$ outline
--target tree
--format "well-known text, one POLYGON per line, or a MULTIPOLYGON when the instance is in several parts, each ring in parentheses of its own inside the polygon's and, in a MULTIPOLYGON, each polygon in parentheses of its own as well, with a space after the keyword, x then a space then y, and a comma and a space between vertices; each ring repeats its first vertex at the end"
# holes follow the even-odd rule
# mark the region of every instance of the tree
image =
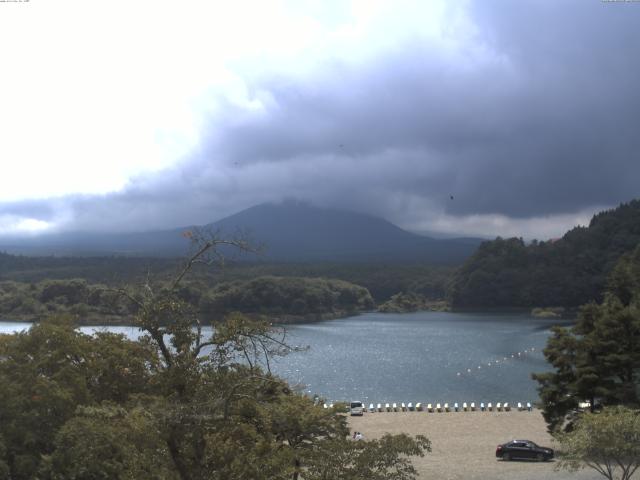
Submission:
POLYGON ((544 407, 543 413, 551 431, 571 427, 580 401, 588 400, 592 409, 599 403, 605 405, 623 405, 635 407, 640 405, 640 291, 638 278, 640 274, 640 245, 633 253, 622 257, 609 278, 608 289, 601 305, 592 303, 582 307, 577 324, 571 328, 555 328, 544 351, 547 360, 554 367, 554 371, 532 375, 540 383, 539 390, 544 407))
POLYGON ((155 352, 143 344, 129 340, 121 335, 103 333, 95 337, 78 333, 69 317, 53 317, 17 334, 0 336, 0 440, 4 439, 5 458, 13 479, 32 479, 41 466, 42 458, 55 450, 55 439, 59 429, 75 416, 78 407, 103 401, 124 402, 134 395, 153 392, 152 378, 156 357, 155 352))
POLYGON ((558 435, 562 449, 558 466, 573 471, 586 467, 592 468, 609 480, 614 480, 616 473, 620 472, 619 480, 629 480, 640 467, 640 411, 636 411, 622 407, 610 407, 597 414, 589 413, 585 414, 576 422, 575 427, 571 432, 558 435))
POLYGON ((425 452, 431 452, 431 445, 428 439, 421 435, 412 438, 405 434, 395 435, 386 434, 380 440, 364 441, 352 441, 343 438, 332 440, 323 445, 324 449, 312 457, 308 470, 305 474, 305 479, 312 480, 331 480, 335 479, 348 480, 412 480, 417 478, 417 472, 411 463, 408 457, 413 456, 424 456, 425 452))
POLYGON ((73 418, 66 422, 57 434, 54 453, 47 457, 41 470, 53 480, 140 479, 174 480, 178 478, 172 468, 166 450, 166 445, 158 435, 155 420, 146 409, 139 407, 128 409, 112 404, 104 404, 100 406, 79 407, 73 418))
POLYGON ((407 457, 427 452, 428 442, 422 437, 395 436, 372 442, 350 442, 344 414, 336 409, 325 409, 270 373, 269 358, 289 352, 283 331, 234 313, 205 337, 196 307, 185 296, 182 281, 197 263, 210 264, 224 258, 224 247, 251 249, 243 240, 193 234, 196 249, 170 284, 155 284, 149 280, 140 288, 118 291, 134 305, 137 324, 144 333, 136 342, 115 334, 82 335, 69 317, 47 320, 15 335, 0 336, 0 475, 8 469, 10 479, 115 479, 160 478, 183 480, 258 480, 313 479, 318 466, 330 464, 344 472, 344 479, 384 478, 411 479, 414 472, 407 457), (353 453, 354 463, 342 466, 334 463, 342 448, 353 453), (367 446, 379 453, 367 467, 367 446))

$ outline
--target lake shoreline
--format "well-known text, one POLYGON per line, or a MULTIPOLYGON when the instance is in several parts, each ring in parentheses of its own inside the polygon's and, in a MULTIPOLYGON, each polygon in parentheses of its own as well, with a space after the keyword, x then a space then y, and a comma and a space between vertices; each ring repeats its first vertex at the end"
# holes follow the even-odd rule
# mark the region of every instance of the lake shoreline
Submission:
MULTIPOLYGON (((277 326, 303 325, 356 317, 369 314, 393 315, 398 314, 416 314, 434 312, 446 312, 454 314, 467 314, 488 315, 492 314, 503 315, 515 314, 529 316, 533 318, 564 321, 576 320, 577 312, 569 310, 574 315, 565 315, 551 318, 533 315, 531 309, 516 307, 498 307, 487 309, 455 309, 451 310, 433 309, 426 309, 413 311, 391 312, 375 310, 351 312, 345 311, 307 314, 303 315, 292 315, 288 314, 273 316, 269 316, 253 313, 242 313, 248 317, 257 320, 262 319, 277 326)), ((112 326, 133 327, 137 326, 132 316, 125 317, 113 315, 94 315, 87 317, 76 317, 78 326, 112 326)), ((48 317, 28 315, 18 315, 11 318, 0 318, 0 322, 15 323, 37 323, 48 317)), ((206 319, 204 325, 215 325, 218 320, 206 319)))

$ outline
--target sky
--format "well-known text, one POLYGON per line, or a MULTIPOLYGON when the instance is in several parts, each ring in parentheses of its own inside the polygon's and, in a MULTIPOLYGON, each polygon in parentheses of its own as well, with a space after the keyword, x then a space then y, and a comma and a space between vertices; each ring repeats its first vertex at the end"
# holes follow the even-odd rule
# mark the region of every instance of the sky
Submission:
POLYGON ((543 239, 558 237, 575 225, 587 224, 593 213, 640 196, 640 1, 562 0, 392 0, 136 1, 0 1, 0 235, 69 231, 138 231, 209 223, 259 203, 294 199, 381 216, 408 230, 443 236, 519 236, 543 239))

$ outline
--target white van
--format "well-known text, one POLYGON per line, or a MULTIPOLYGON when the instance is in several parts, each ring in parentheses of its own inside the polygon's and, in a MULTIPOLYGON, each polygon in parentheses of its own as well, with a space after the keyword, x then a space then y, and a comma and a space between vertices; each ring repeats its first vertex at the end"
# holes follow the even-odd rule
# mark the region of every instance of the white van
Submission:
POLYGON ((351 416, 357 415, 362 416, 364 412, 364 407, 362 402, 360 401, 352 401, 350 404, 350 412, 351 416))

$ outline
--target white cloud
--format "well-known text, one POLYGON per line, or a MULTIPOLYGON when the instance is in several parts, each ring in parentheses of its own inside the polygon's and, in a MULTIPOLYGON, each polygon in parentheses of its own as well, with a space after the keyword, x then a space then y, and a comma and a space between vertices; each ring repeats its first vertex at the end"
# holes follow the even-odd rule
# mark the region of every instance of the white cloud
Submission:
POLYGON ((587 209, 573 214, 562 214, 539 216, 524 218, 513 218, 498 214, 452 216, 441 212, 432 214, 427 221, 403 225, 409 230, 420 232, 433 232, 450 236, 484 236, 490 238, 500 236, 504 238, 515 237, 522 237, 526 240, 538 239, 544 241, 561 237, 570 229, 577 226, 588 226, 591 219, 595 213, 610 208, 601 206, 587 209))
POLYGON ((14 215, 0 215, 0 234, 4 235, 7 234, 34 234, 46 231, 50 226, 49 222, 43 221, 38 219, 18 216, 14 215))
POLYGON ((4 4, 0 22, 0 40, 6 47, 0 53, 4 72, 0 94, 0 130, 4 139, 0 146, 5 187, 0 191, 0 201, 40 198, 78 193, 103 193, 122 190, 132 176, 161 170, 181 160, 198 145, 203 122, 220 113, 220 101, 248 111, 259 111, 269 94, 252 91, 252 80, 267 72, 300 77, 316 70, 320 62, 338 59, 357 62, 395 45, 399 38, 417 32, 427 35, 441 35, 445 2, 361 2, 343 3, 271 1, 247 1, 114 2, 64 0, 53 2, 33 2, 8 9, 4 4))

